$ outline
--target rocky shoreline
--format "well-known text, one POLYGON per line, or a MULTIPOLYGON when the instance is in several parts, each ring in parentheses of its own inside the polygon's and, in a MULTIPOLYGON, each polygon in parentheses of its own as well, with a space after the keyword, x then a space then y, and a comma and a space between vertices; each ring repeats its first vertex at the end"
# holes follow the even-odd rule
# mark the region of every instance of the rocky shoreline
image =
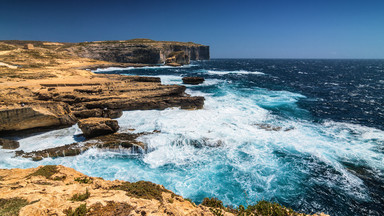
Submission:
MULTIPOLYGON (((136 139, 149 133, 118 133, 117 121, 111 119, 120 117, 125 110, 147 110, 154 109, 161 110, 171 107, 179 107, 183 109, 202 109, 204 105, 204 97, 193 97, 185 93, 186 87, 179 85, 162 85, 160 78, 154 77, 125 76, 109 74, 96 74, 87 69, 111 67, 141 67, 162 62, 172 66, 188 64, 190 60, 209 59, 209 47, 191 43, 167 42, 141 40, 98 42, 73 44, 17 41, 4 41, 0 43, 0 136, 8 135, 12 133, 25 133, 30 130, 52 130, 73 125, 78 123, 84 134, 85 141, 37 151, 28 152, 18 149, 18 142, 1 139, 2 148, 15 149, 15 157, 31 158, 34 162, 49 157, 62 157, 78 155, 91 148, 100 148, 119 151, 146 152, 147 146, 136 139)), ((279 205, 263 201, 253 206, 234 208, 224 206, 221 201, 207 198, 198 206, 161 186, 148 182, 131 183, 117 180, 109 181, 85 175, 67 167, 51 165, 28 169, 0 169, 0 215, 229 215, 286 215, 304 215, 279 205)), ((185 84, 201 84, 205 79, 189 77, 183 80, 185 84)))

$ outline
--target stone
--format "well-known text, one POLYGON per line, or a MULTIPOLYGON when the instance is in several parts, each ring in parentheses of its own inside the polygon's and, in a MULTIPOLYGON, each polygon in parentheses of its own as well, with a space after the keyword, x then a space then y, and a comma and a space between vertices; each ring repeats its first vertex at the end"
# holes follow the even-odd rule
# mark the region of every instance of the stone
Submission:
POLYGON ((26 49, 30 50, 34 49, 34 45, 32 44, 26 44, 24 47, 24 49, 26 49))
POLYGON ((202 77, 183 77, 182 80, 183 80, 183 84, 188 84, 197 85, 202 83, 206 80, 202 77))
POLYGON ((20 147, 18 146, 20 146, 18 141, 11 140, 0 138, 0 146, 2 146, 4 150, 5 149, 16 149, 20 147))
POLYGON ((16 131, 33 128, 51 127, 68 126, 76 124, 77 119, 70 111, 67 104, 62 103, 48 102, 49 103, 34 104, 33 107, 25 105, 26 106, 16 107, 0 110, 0 131, 16 131))
POLYGON ((89 118, 87 119, 83 119, 78 122, 78 126, 82 131, 84 136, 88 138, 102 135, 111 134, 117 132, 119 128, 118 121, 107 118, 89 118))

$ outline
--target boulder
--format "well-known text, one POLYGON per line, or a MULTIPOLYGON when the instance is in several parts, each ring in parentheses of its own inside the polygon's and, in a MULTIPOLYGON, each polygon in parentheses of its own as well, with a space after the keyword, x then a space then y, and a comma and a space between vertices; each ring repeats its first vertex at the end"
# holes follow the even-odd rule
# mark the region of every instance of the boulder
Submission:
POLYGON ((18 141, 11 140, 0 138, 0 146, 2 146, 4 150, 5 149, 16 149, 20 147, 18 146, 20 146, 18 141))
POLYGON ((206 80, 202 77, 183 77, 182 80, 183 80, 183 84, 188 84, 197 85, 202 83, 206 80))
POLYGON ((94 137, 102 135, 111 134, 117 132, 119 128, 118 121, 107 118, 89 118, 87 119, 83 119, 78 122, 78 126, 82 131, 84 136, 90 138, 90 137, 94 137))

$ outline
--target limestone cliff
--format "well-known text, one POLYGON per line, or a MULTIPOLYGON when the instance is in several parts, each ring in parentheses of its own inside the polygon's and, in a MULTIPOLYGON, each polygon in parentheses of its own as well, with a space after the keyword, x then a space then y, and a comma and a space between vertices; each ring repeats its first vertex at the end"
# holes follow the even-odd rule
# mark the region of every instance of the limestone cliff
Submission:
POLYGON ((155 41, 147 39, 132 39, 134 40, 116 41, 85 42, 83 43, 74 44, 65 49, 78 56, 87 58, 112 62, 134 63, 157 64, 165 63, 167 58, 171 57, 173 53, 183 51, 186 57, 184 61, 177 63, 182 64, 189 64, 189 60, 208 60, 210 57, 209 50, 209 46, 197 44, 191 42, 185 43, 181 42, 155 41))

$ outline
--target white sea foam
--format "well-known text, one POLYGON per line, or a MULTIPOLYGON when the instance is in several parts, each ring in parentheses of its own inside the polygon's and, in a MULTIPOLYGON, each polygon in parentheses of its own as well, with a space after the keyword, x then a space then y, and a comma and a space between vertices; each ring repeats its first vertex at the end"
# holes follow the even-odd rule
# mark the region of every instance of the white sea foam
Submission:
MULTIPOLYGON (((123 152, 114 152, 92 149, 79 156, 55 159, 45 159, 39 163, 22 158, 12 158, 8 151, 0 150, 0 157, 7 159, 0 161, 0 168, 36 166, 40 164, 63 164, 74 168, 89 175, 101 176, 107 179, 121 179, 130 181, 147 180, 161 184, 183 196, 199 199, 203 196, 217 196, 227 204, 245 203, 245 197, 238 194, 245 192, 251 201, 262 198, 267 199, 275 197, 287 198, 301 196, 303 182, 309 186, 314 184, 344 191, 348 195, 362 199, 369 199, 369 195, 362 180, 351 172, 343 163, 350 163, 372 168, 373 172, 384 172, 384 155, 379 145, 384 142, 384 131, 354 124, 339 123, 330 121, 320 124, 294 118, 290 119, 277 116, 262 107, 277 108, 295 107, 293 109, 300 111, 296 106, 297 101, 306 96, 286 91, 272 91, 260 88, 233 90, 231 85, 223 80, 213 80, 207 79, 206 84, 214 85, 221 84, 218 89, 222 94, 218 96, 188 89, 186 93, 196 96, 200 95, 206 98, 204 108, 200 110, 184 110, 177 108, 171 108, 164 110, 126 111, 119 120, 120 132, 128 132, 133 128, 135 133, 157 130, 161 132, 143 136, 138 139, 148 145, 148 153, 139 156, 123 152)), ((22 149, 34 150, 73 142, 74 136, 79 133, 78 128, 74 127, 51 134, 43 134, 21 140, 22 149), (36 142, 35 146, 27 146, 36 142)), ((167 84, 182 84, 181 76, 169 75, 161 75, 162 83, 167 84)))
POLYGON ((212 74, 219 75, 236 74, 245 75, 249 74, 260 75, 265 75, 265 73, 257 71, 247 71, 243 70, 231 71, 221 71, 211 70, 207 70, 207 73, 212 74))

